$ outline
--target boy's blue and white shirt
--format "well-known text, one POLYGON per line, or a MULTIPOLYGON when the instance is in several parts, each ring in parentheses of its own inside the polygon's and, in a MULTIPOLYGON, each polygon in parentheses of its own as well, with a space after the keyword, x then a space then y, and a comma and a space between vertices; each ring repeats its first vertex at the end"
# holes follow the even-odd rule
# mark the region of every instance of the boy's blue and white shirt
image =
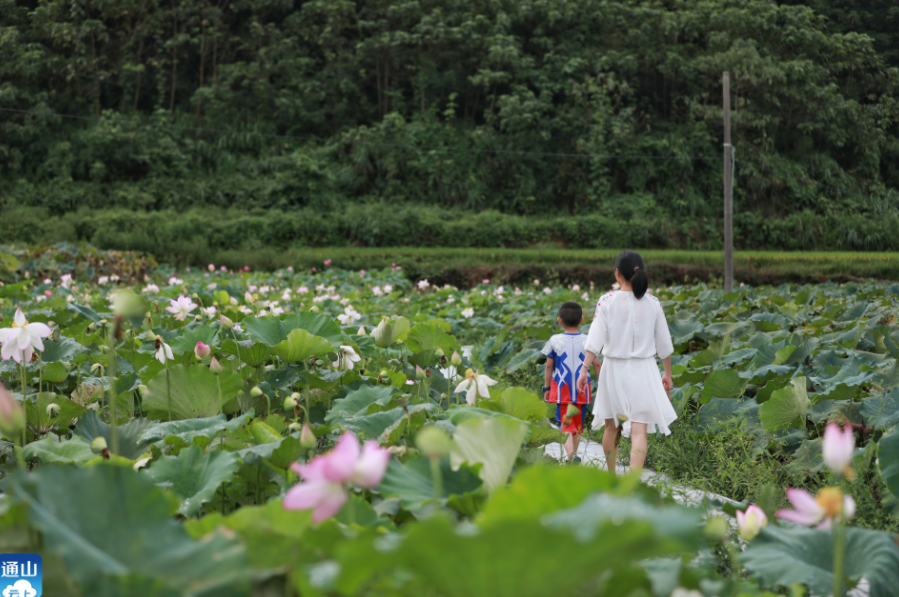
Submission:
MULTIPOLYGON (((547 342, 542 351, 545 356, 554 360, 554 369, 551 387, 555 395, 550 398, 555 398, 554 402, 563 403, 572 402, 576 404, 582 402, 589 402, 591 395, 589 391, 585 392, 586 396, 578 396, 576 390, 576 381, 584 364, 586 349, 587 335, 582 333, 560 333, 552 336, 547 342)), ((588 371, 588 383, 590 379, 588 371)))

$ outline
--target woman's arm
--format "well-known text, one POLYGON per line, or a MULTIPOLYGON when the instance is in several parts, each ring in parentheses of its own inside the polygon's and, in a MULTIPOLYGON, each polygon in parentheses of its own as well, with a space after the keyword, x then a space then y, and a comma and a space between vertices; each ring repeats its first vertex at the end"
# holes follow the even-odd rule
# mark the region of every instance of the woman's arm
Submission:
POLYGON ((671 360, 670 356, 663 358, 662 361, 665 373, 662 378, 663 387, 669 392, 673 387, 672 375, 671 366, 671 360))
MULTIPOLYGON (((588 366, 582 367, 576 383, 578 393, 583 391, 586 385, 588 374, 588 366)), ((592 352, 588 350, 586 353, 584 360, 584 363, 593 363, 596 359, 596 355, 592 352)))

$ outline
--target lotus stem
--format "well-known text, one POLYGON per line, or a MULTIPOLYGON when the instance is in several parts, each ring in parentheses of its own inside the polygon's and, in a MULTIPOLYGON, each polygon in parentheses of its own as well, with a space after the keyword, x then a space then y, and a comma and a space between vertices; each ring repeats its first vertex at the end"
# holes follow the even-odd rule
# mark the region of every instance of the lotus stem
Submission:
POLYGON ((440 458, 432 458, 430 460, 430 465, 432 477, 434 499, 438 501, 442 498, 443 489, 442 486, 442 475, 440 458))
POLYGON ((833 563, 833 597, 843 597, 845 594, 843 590, 843 572, 845 556, 845 527, 841 521, 835 523, 832 530, 834 562, 833 563))

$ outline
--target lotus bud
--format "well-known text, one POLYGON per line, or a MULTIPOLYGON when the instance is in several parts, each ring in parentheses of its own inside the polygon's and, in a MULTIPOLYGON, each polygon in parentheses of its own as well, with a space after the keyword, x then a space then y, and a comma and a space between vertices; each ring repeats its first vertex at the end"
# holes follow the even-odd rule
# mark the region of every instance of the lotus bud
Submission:
POLYGON ((261 397, 263 394, 263 392, 259 386, 255 386, 250 390, 250 395, 255 398, 261 397))
POLYGON ((60 409, 59 405, 55 403, 51 403, 46 406, 45 412, 49 418, 54 418, 59 415, 60 409))
POLYGON ((96 454, 100 454, 109 449, 108 448, 106 440, 103 436, 97 436, 92 440, 91 444, 91 448, 92 452, 96 454))
POLYGON ((298 404, 297 400, 294 396, 295 393, 284 399, 283 405, 284 411, 294 411, 298 404))
POLYGON ((198 341, 195 347, 194 353, 197 359, 201 360, 205 357, 211 355, 211 350, 210 346, 205 344, 201 341, 198 341))
POLYGON ((719 540, 723 540, 727 537, 729 528, 728 522, 722 516, 712 516, 707 522, 704 529, 704 534, 711 539, 719 540))
POLYGON ((426 377, 426 373, 425 372, 420 366, 416 365, 415 370, 416 378, 420 380, 425 378, 426 377))
POLYGON ((213 356, 210 362, 209 369, 215 374, 219 374, 223 371, 223 367, 219 361, 213 356))
POLYGON ((0 384, 0 431, 9 438, 18 438, 26 423, 25 414, 21 404, 12 397, 7 391, 3 384, 0 384))
POLYGON ((761 529, 767 525, 768 521, 767 517, 762 509, 755 505, 750 505, 745 512, 737 511, 736 516, 741 535, 746 541, 750 541, 758 535, 761 529))
POLYGON ((366 335, 366 331, 364 326, 360 326, 360 327, 357 333, 361 336, 365 336, 366 335))
POLYGON ((233 329, 234 325, 233 321, 227 317, 220 313, 220 323, 222 327, 227 330, 233 329))
POLYGON ((441 358, 445 356, 445 352, 440 348, 436 348, 438 349, 435 349, 434 353, 437 358, 441 358))
POLYGON ((442 429, 433 425, 429 425, 421 430, 416 437, 416 445, 421 452, 433 460, 449 454, 451 447, 451 441, 446 432, 442 429))
POLYGON ((457 367, 461 365, 462 363, 462 358, 458 351, 454 351, 451 357, 451 364, 457 367))
POLYGON ((309 450, 314 448, 317 444, 317 439, 308 424, 304 422, 302 428, 300 435, 300 445, 302 449, 309 450))

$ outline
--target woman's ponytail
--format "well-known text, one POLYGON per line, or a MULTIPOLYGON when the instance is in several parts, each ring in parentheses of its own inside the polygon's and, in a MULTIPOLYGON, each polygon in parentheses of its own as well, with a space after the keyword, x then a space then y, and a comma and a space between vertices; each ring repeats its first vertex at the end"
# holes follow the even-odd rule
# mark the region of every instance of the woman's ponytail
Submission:
POLYGON ((640 299, 644 296, 648 288, 648 277, 642 257, 636 252, 627 250, 616 256, 615 267, 618 271, 627 281, 631 283, 633 292, 635 298, 640 299))
POLYGON ((647 290, 648 286, 648 276, 643 268, 638 268, 633 274, 630 280, 635 298, 639 299, 643 297, 647 290))

